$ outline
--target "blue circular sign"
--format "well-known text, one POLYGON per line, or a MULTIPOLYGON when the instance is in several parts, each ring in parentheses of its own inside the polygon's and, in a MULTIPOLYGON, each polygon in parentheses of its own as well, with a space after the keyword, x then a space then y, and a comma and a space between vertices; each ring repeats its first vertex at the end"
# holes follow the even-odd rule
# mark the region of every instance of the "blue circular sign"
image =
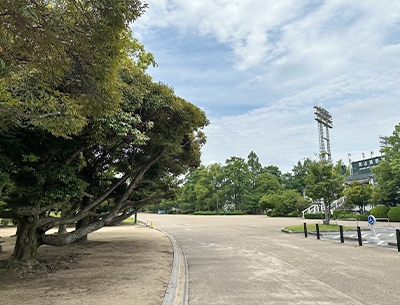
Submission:
POLYGON ((371 216, 368 216, 368 222, 370 225, 374 225, 376 221, 375 217, 373 215, 369 215, 371 216))

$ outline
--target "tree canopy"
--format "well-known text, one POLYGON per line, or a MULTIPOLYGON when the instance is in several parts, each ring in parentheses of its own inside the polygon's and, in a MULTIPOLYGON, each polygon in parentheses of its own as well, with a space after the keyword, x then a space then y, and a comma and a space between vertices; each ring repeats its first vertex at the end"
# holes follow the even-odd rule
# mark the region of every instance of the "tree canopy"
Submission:
POLYGON ((132 38, 129 25, 144 12, 146 5, 136 0, 78 0, 40 1, 4 1, 0 3, 0 123, 0 218, 15 219, 18 223, 16 244, 12 258, 20 260, 35 259, 38 246, 43 244, 59 246, 73 242, 104 226, 120 222, 145 205, 176 196, 181 175, 200 164, 200 149, 205 142, 205 136, 201 130, 208 122, 203 111, 176 95, 171 87, 162 83, 154 83, 145 70, 151 64, 155 65, 154 59, 137 40, 132 38), (46 234, 52 227, 60 227, 58 235, 46 234), (75 225, 75 230, 68 232, 61 230, 64 225, 75 225))
POLYGON ((330 163, 323 159, 319 161, 312 161, 308 163, 309 172, 305 178, 306 186, 305 194, 314 201, 322 202, 325 208, 325 224, 329 224, 330 220, 331 204, 342 196, 344 180, 344 176, 342 173, 342 162, 340 161, 335 164, 330 163))
POLYGON ((29 123, 57 135, 67 136, 78 133, 88 122, 91 117, 99 118, 104 114, 113 112, 121 101, 121 93, 118 89, 118 72, 120 63, 128 59, 130 55, 136 56, 137 65, 144 68, 147 64, 155 64, 151 54, 144 51, 143 46, 131 37, 129 24, 137 19, 144 11, 147 5, 137 0, 109 0, 105 1, 85 0, 66 0, 60 1, 44 0, 10 1, 0 2, 0 116, 1 128, 6 128, 24 118, 29 123))

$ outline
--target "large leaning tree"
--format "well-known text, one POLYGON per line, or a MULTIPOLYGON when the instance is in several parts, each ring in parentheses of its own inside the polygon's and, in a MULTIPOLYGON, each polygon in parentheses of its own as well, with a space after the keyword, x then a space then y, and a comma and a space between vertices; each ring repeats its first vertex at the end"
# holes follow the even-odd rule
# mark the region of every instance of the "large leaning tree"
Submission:
POLYGON ((62 246, 86 237, 90 233, 104 226, 117 223, 125 219, 142 207, 151 203, 157 203, 166 198, 173 198, 178 177, 189 169, 200 165, 200 149, 206 140, 201 130, 208 122, 203 111, 188 102, 176 96, 171 88, 161 83, 153 83, 151 78, 133 64, 126 63, 119 71, 121 102, 115 112, 99 118, 90 116, 88 124, 79 133, 68 138, 56 136, 50 132, 29 123, 29 119, 21 119, 8 129, 0 134, 0 198, 4 203, 0 211, 0 218, 10 218, 18 222, 16 243, 12 259, 27 260, 35 259, 38 247, 44 245, 62 246), (75 230, 58 234, 45 234, 51 228, 74 224, 75 230))

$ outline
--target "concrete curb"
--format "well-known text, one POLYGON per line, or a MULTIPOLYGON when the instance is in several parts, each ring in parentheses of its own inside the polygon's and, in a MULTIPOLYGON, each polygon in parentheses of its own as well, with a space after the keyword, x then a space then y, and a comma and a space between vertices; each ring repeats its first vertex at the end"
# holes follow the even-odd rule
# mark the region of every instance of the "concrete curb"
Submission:
POLYGON ((167 236, 170 240, 173 247, 174 256, 172 270, 170 280, 163 300, 162 305, 188 305, 188 266, 185 253, 180 243, 171 235, 165 231, 157 228, 155 229, 159 231, 167 236), (184 273, 184 277, 182 276, 182 272, 184 273))

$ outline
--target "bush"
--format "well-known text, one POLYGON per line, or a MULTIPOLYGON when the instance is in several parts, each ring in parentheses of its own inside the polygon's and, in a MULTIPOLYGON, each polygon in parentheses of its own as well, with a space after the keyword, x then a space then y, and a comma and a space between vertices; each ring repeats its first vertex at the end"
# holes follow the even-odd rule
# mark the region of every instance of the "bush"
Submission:
POLYGON ((368 219, 368 215, 356 214, 342 214, 341 213, 340 218, 346 218, 344 219, 350 218, 354 218, 360 221, 367 221, 368 219))
POLYGON ((198 212, 194 212, 193 215, 216 215, 216 213, 211 211, 196 211, 198 212))
POLYGON ((186 209, 188 210, 183 210, 182 214, 191 214, 195 212, 193 209, 186 209))
POLYGON ((272 216, 271 215, 273 211, 274 210, 271 210, 267 211, 266 215, 268 216, 272 216))
POLYGON ((13 222, 9 219, 0 219, 0 225, 4 226, 8 226, 13 224, 13 222))
POLYGON ((223 213, 225 212, 221 212, 218 214, 222 215, 244 215, 246 213, 242 211, 226 211, 225 214, 223 213))
POLYGON ((389 208, 386 206, 378 206, 370 210, 370 215, 372 215, 376 218, 387 218, 388 216, 389 208))
POLYGON ((335 219, 342 218, 346 218, 341 215, 345 214, 351 214, 352 212, 352 210, 338 209, 339 210, 334 210, 333 213, 333 218, 335 219))
POLYGON ((307 213, 309 214, 305 214, 304 217, 306 219, 325 219, 325 213, 318 213, 312 214, 314 213, 307 213))
POLYGON ((277 212, 273 211, 272 210, 270 216, 273 217, 279 217, 280 216, 277 212))
POLYGON ((394 207, 389 210, 388 215, 389 220, 392 221, 399 222, 400 220, 400 206, 398 207, 394 207))
POLYGON ((287 217, 297 217, 301 216, 301 212, 299 216, 299 212, 295 211, 293 211, 285 215, 287 217))

